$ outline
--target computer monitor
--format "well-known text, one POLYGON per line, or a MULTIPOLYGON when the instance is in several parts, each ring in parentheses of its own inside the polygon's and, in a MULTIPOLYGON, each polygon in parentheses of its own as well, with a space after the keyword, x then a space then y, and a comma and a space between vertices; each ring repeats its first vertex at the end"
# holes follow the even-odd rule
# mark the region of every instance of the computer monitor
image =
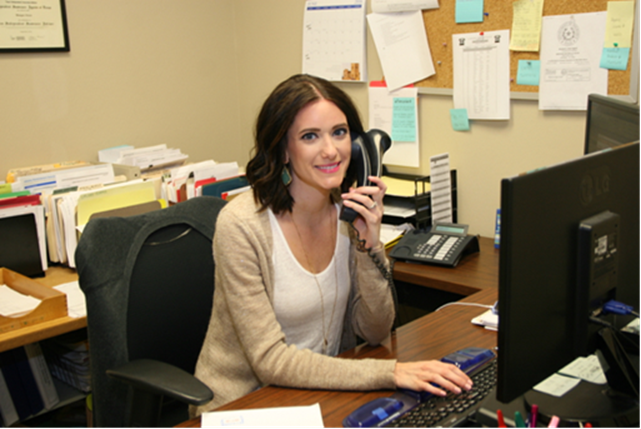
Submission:
MULTIPOLYGON (((574 160, 501 181, 501 230, 499 280, 498 379, 496 399, 507 404, 523 394, 532 394, 531 388, 556 372, 595 345, 593 336, 599 327, 588 323, 589 309, 598 305, 600 301, 615 298, 634 307, 638 312, 639 296, 639 142, 583 156, 574 160), (596 271, 586 273, 594 278, 592 284, 578 279, 586 277, 584 248, 579 245, 588 224, 617 230, 606 234, 615 247, 606 247, 616 258, 614 265, 598 266, 596 271), (616 225, 608 223, 616 217, 616 225)), ((621 412, 618 402, 606 400, 605 409, 584 399, 579 415, 588 410, 587 416, 621 412)), ((576 405, 577 399, 569 394, 561 398, 550 397, 552 402, 562 406, 564 398, 576 405)), ((597 392, 587 393, 591 399, 604 389, 595 384, 597 392)), ((558 415, 566 412, 557 408, 549 412, 558 415)), ((588 241, 587 248, 596 244, 588 241)), ((548 412, 538 405, 541 413, 548 412)), ((624 408, 631 405, 624 401, 624 408)))
POLYGON ((589 94, 588 99, 584 154, 587 154, 621 145, 639 140, 639 106, 624 102, 615 98, 597 94, 589 94))

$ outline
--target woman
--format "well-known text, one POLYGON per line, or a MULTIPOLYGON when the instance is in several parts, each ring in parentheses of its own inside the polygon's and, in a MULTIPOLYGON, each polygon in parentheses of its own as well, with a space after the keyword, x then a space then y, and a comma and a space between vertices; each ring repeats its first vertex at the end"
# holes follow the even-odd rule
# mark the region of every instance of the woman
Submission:
POLYGON ((376 346, 389 335, 394 319, 394 304, 388 281, 389 265, 379 236, 386 186, 378 177, 369 177, 375 185, 351 189, 348 177, 352 136, 364 132, 356 108, 345 93, 327 81, 306 75, 296 75, 281 83, 264 103, 256 124, 254 156, 247 166, 247 176, 253 192, 240 195, 227 204, 218 217, 214 245, 216 280, 213 313, 195 374, 214 391, 214 401, 191 411, 193 415, 213 409, 267 384, 301 388, 360 390, 407 388, 445 395, 445 389, 457 392, 471 388, 471 380, 455 366, 435 361, 400 363, 393 360, 351 360, 334 357, 339 353, 355 346, 357 336, 376 346), (352 225, 339 220, 340 202, 360 214, 352 225))

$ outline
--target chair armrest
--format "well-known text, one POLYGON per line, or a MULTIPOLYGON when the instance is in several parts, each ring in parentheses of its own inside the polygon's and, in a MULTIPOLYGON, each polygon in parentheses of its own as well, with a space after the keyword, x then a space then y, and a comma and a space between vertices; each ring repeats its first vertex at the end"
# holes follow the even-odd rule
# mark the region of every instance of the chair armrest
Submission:
POLYGON ((198 406, 206 404, 213 399, 213 393, 206 385, 189 373, 179 368, 164 362, 148 359, 140 359, 129 362, 117 368, 106 371, 109 376, 124 382, 139 390, 153 394, 164 395, 185 403, 198 406))

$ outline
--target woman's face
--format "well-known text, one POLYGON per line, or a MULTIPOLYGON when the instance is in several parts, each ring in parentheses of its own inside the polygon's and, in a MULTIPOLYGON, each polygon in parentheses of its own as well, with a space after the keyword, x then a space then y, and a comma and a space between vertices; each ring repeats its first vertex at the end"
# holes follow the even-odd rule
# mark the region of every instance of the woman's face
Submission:
POLYGON ((351 152, 351 140, 347 120, 343 112, 333 103, 324 99, 320 99, 309 104, 299 111, 287 134, 286 162, 290 163, 290 169, 292 176, 292 182, 290 186, 290 193, 307 188, 313 188, 320 191, 329 191, 340 186, 345 176, 349 164, 351 152))

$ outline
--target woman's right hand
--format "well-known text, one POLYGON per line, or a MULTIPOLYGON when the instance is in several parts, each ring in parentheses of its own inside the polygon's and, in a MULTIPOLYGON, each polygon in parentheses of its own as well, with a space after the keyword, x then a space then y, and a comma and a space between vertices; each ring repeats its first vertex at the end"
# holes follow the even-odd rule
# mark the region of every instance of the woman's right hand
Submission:
POLYGON ((397 388, 404 388, 416 391, 426 391, 439 396, 444 396, 448 393, 444 389, 448 390, 457 394, 464 390, 470 390, 472 387, 472 380, 462 371, 457 366, 436 360, 429 361, 409 362, 405 363, 397 362, 394 371, 394 380, 397 388))

